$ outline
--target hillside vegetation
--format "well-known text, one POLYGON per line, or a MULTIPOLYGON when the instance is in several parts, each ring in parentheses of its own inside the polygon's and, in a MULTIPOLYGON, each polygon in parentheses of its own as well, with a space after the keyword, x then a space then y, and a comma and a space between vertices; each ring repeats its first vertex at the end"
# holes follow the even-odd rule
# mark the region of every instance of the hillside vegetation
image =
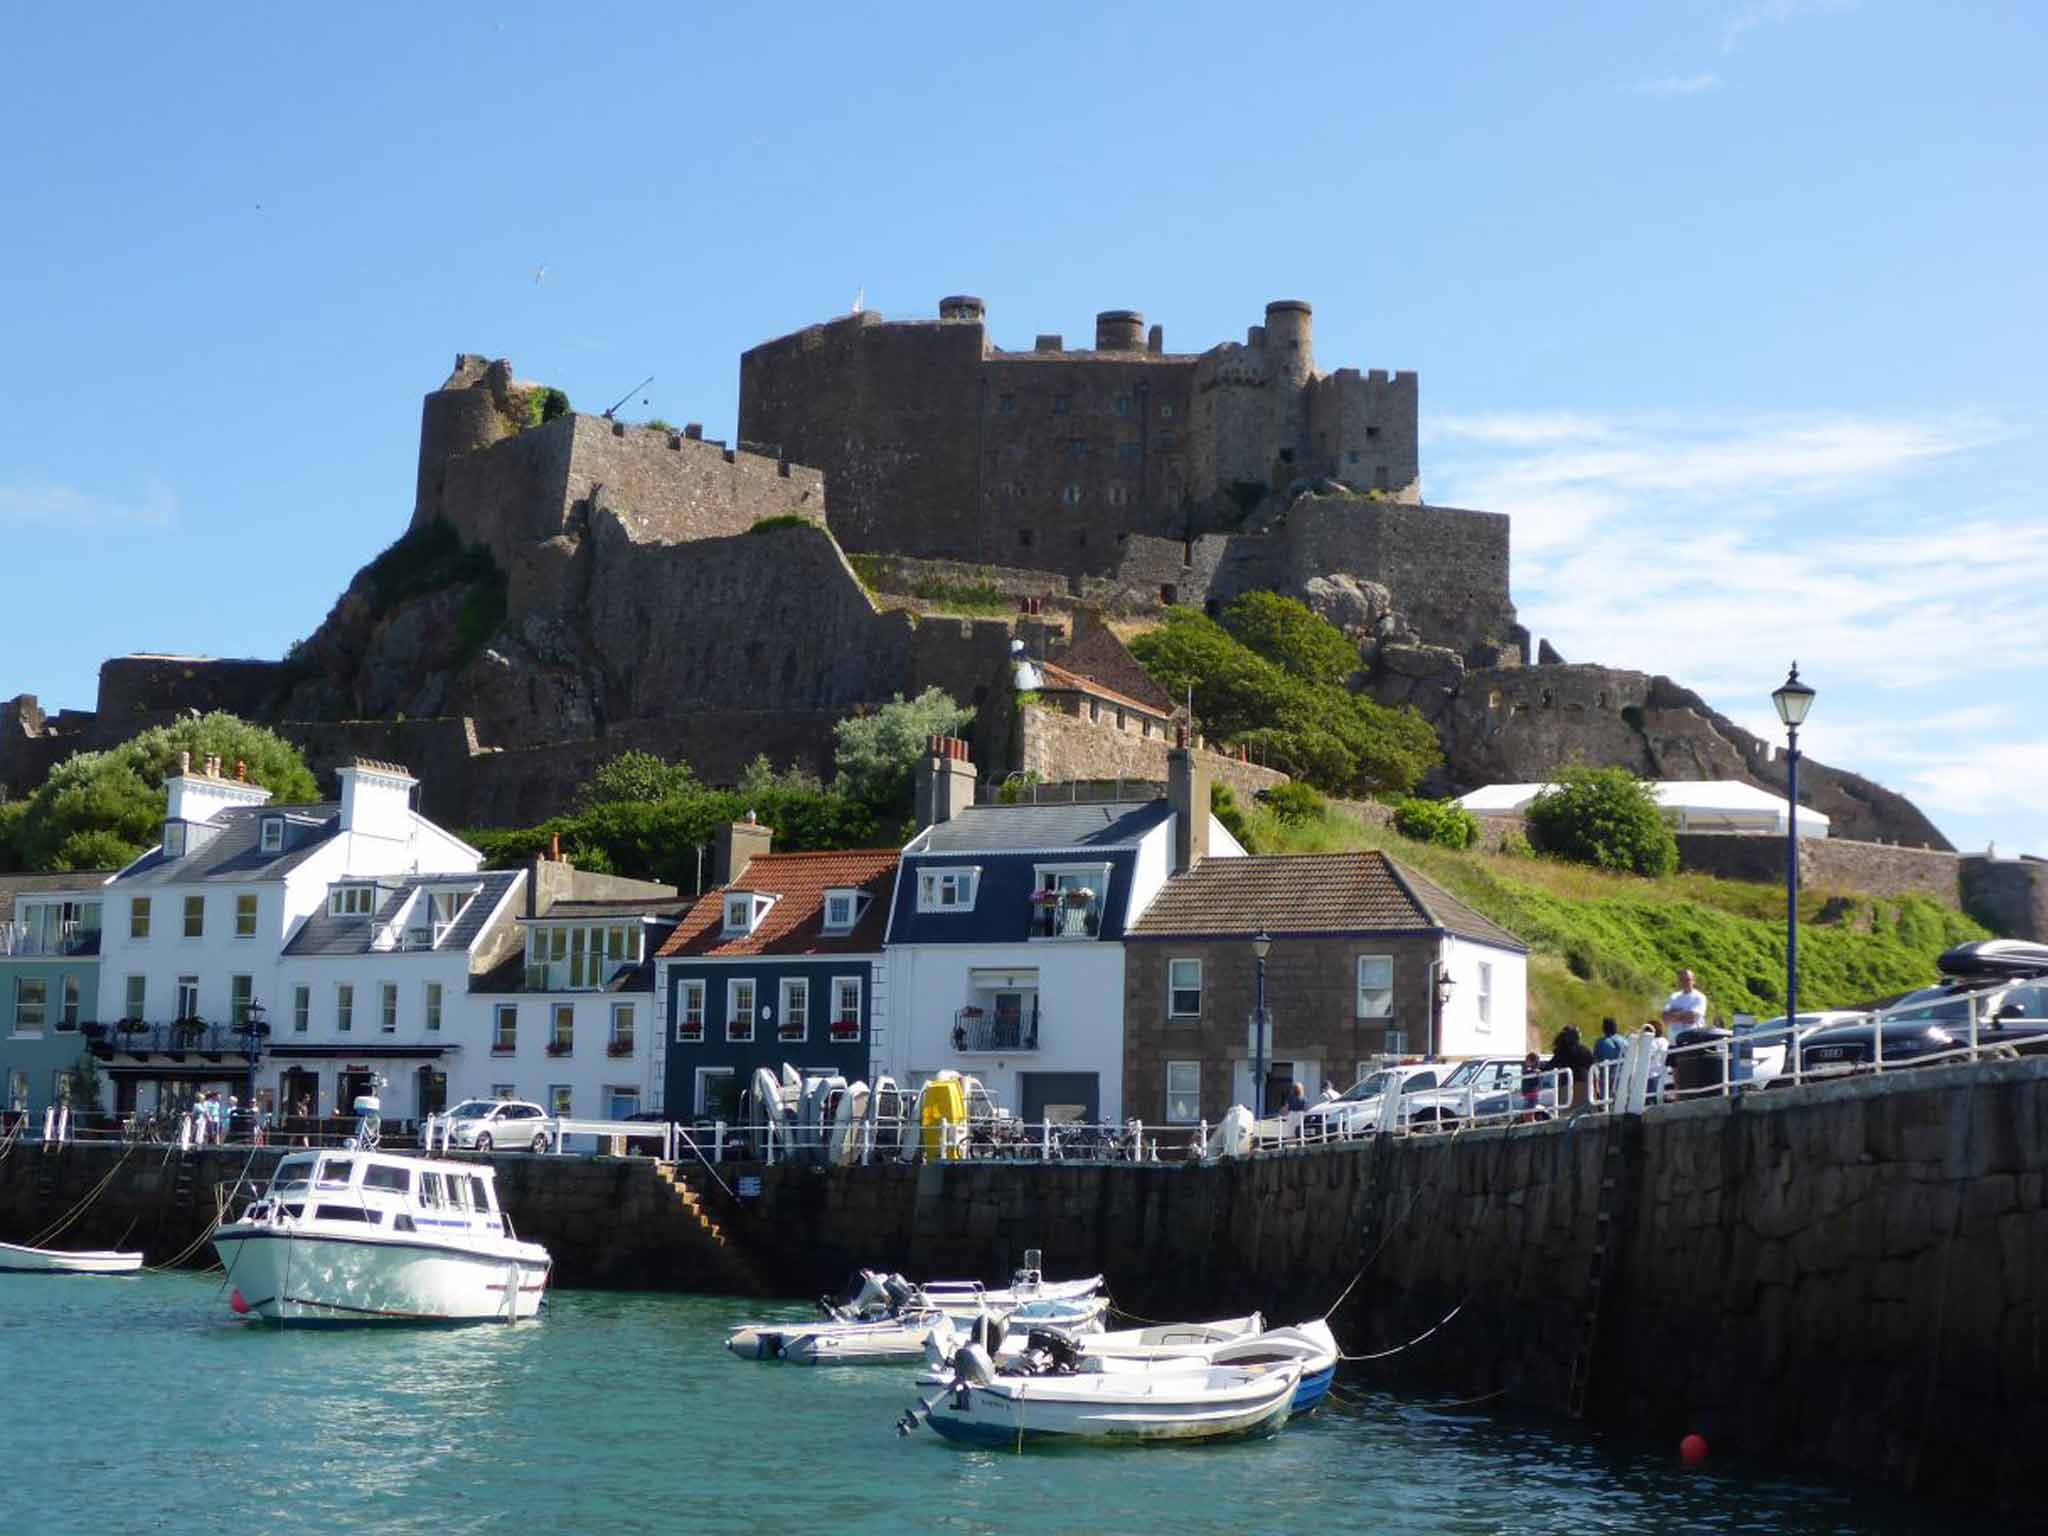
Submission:
MULTIPOLYGON (((1254 834, 1263 852, 1382 849, 1522 938, 1530 947, 1531 1022, 1545 1044, 1567 1023, 1594 1037, 1604 1015, 1638 1026, 1657 1012, 1679 966, 1693 968, 1717 1018, 1744 1012, 1766 1017, 1782 1010, 1785 962, 1783 889, 1686 873, 1651 879, 1608 873, 1555 860, 1426 845, 1332 807, 1316 820, 1285 822, 1263 809, 1251 812, 1254 834)), ((1800 999, 1802 1010, 1855 1006, 1931 982, 1937 955, 1954 944, 1990 936, 1975 922, 1924 897, 1875 898, 1851 891, 1802 891, 1800 941, 1800 999)))

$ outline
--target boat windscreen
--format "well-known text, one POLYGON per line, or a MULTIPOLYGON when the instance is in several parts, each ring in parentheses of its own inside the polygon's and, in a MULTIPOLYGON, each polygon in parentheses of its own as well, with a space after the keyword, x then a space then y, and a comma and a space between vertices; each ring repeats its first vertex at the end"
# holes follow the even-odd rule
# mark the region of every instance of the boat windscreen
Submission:
POLYGON ((473 1208, 478 1212, 485 1213, 493 1209, 489 1194, 489 1182, 481 1176, 473 1175, 469 1178, 473 1208))
POLYGON ((321 1162, 317 1181, 318 1187, 323 1189, 348 1187, 356 1164, 353 1158, 329 1158, 321 1162))
POLYGON ((281 1192, 290 1189, 303 1189, 312 1176, 315 1160, 310 1157, 295 1157, 282 1160, 272 1177, 271 1184, 272 1190, 281 1192))
POLYGON ((406 1168, 381 1164, 372 1164, 364 1171, 363 1186, 367 1189, 388 1190, 403 1194, 410 1190, 412 1171, 406 1168))

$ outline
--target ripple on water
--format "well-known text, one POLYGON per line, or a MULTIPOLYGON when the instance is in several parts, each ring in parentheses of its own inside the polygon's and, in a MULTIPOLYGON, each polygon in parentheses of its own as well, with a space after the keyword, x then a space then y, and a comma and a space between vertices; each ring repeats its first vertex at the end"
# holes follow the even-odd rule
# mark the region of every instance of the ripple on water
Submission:
POLYGON ((1683 1476, 1666 1455, 1561 1432, 1549 1422, 1423 1407, 1347 1382, 1322 1413, 1269 1439, 1214 1446, 1012 1454, 947 1446, 926 1430, 900 1439, 893 1420, 916 1397, 909 1370, 801 1367, 737 1361, 721 1347, 730 1328, 749 1318, 800 1320, 808 1308, 752 1308, 726 1299, 557 1292, 547 1320, 503 1329, 280 1331, 231 1322, 216 1279, 180 1275, 106 1279, 0 1276, 0 1378, 9 1388, 8 1493, 0 1528, 55 1533, 135 1530, 389 1533, 762 1531, 1011 1533, 1048 1531, 1212 1533, 1274 1527, 1413 1533, 1547 1532, 1906 1532, 1934 1527, 1878 1498, 1743 1477, 1734 1467, 1683 1476))

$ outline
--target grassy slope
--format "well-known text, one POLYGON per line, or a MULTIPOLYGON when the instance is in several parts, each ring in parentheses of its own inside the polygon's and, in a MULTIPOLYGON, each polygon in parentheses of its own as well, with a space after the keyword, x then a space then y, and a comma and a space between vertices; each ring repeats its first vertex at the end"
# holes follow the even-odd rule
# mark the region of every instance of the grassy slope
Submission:
MULTIPOLYGON (((1252 816, 1260 849, 1285 853, 1380 848, 1444 887, 1529 943, 1531 1024, 1546 1042, 1567 1022, 1594 1036, 1605 1015, 1637 1024, 1654 1014, 1681 964, 1695 969, 1715 1014, 1772 1014, 1782 1009, 1785 961, 1783 888, 1686 873, 1657 881, 1614 875, 1556 861, 1429 847, 1333 810, 1320 822, 1285 828, 1261 810, 1252 816)), ((1849 1006, 1927 983, 1943 948, 1989 934, 1969 919, 1918 896, 1878 899, 1848 891, 1802 891, 1799 976, 1802 1009, 1849 1006)))

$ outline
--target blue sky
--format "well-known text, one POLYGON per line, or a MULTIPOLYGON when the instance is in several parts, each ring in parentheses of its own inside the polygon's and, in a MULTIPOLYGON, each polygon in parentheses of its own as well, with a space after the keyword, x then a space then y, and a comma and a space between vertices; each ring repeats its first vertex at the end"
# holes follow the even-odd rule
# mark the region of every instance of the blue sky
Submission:
POLYGON ((0 250, 7 370, 0 421, 0 530, 13 556, 0 693, 89 708, 101 658, 139 648, 271 657, 316 625, 355 567, 402 531, 411 507, 418 401, 462 350, 500 355, 598 410, 652 372, 643 413, 733 433, 739 352, 853 304, 915 316, 956 290, 982 294, 999 344, 1089 334, 1096 309, 1139 307, 1179 351, 1238 337, 1271 297, 1312 299, 1321 364, 1420 369, 1429 499, 1512 513, 1521 612, 1568 657, 1671 673, 1743 723, 1776 732, 1767 697, 1794 655, 1819 692, 1808 749, 1913 795, 1959 844, 2048 852, 2048 732, 2041 710, 2048 558, 2043 164, 2048 13, 2032 7, 1681 0, 1659 5, 651 6, 33 7, 10 20, 0 117, 10 218, 0 250))

